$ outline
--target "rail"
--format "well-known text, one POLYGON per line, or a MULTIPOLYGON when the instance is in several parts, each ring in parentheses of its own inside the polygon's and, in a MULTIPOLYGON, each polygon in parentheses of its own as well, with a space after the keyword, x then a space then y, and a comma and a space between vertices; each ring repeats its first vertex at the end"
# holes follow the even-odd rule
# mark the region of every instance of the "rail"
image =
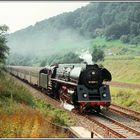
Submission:
POLYGON ((129 111, 127 110, 127 112, 125 112, 125 109, 122 109, 122 111, 119 110, 120 107, 117 107, 118 109, 113 108, 113 106, 110 106, 109 109, 109 110, 123 115, 126 116, 132 119, 137 121, 140 121, 140 117, 139 117, 140 115, 137 115, 137 114, 136 115, 135 114, 131 114, 131 111, 129 111), (130 113, 129 113, 130 112, 130 113))

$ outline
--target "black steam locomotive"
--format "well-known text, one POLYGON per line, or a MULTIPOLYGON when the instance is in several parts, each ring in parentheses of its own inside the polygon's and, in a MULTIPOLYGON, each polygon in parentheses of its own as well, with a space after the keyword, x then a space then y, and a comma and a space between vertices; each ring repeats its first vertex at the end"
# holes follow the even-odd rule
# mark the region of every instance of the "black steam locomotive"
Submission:
POLYGON ((80 64, 55 64, 57 65, 53 65, 43 68, 24 67, 18 66, 11 66, 7 67, 8 71, 17 76, 27 81, 32 84, 36 85, 41 88, 44 89, 51 89, 50 94, 52 96, 64 102, 75 105, 73 106, 81 112, 88 110, 93 109, 100 113, 100 106, 106 107, 106 108, 110 106, 111 100, 110 92, 109 89, 109 85, 105 84, 105 81, 111 81, 112 77, 111 78, 111 74, 107 69, 100 67, 96 64, 92 65, 80 64))
POLYGON ((111 81, 112 78, 110 73, 107 69, 99 67, 97 64, 92 65, 80 64, 60 64, 58 65, 54 65, 49 68, 45 68, 47 71, 47 69, 52 71, 51 82, 52 90, 52 94, 63 101, 65 101, 71 104, 72 104, 82 112, 83 111, 89 109, 94 109, 99 112, 100 110, 100 106, 108 107, 110 105, 111 99, 110 95, 109 86, 105 84, 102 83, 105 81, 111 81))

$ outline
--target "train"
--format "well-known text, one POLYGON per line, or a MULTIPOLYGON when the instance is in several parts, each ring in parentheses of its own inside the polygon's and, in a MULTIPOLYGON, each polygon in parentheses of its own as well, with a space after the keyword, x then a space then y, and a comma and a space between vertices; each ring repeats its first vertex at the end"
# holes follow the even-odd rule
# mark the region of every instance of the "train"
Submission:
POLYGON ((108 81, 112 81, 112 76, 110 72, 107 69, 96 64, 94 64, 90 65, 82 63, 84 64, 78 63, 80 64, 54 64, 49 66, 43 67, 39 67, 17 66, 10 66, 10 65, 6 67, 7 71, 13 75, 31 84, 32 85, 37 86, 39 89, 49 91, 48 94, 52 97, 63 102, 65 102, 74 106, 74 109, 79 110, 80 113, 93 110, 96 112, 100 112, 102 107, 107 109, 111 104, 111 98, 109 86, 108 81))

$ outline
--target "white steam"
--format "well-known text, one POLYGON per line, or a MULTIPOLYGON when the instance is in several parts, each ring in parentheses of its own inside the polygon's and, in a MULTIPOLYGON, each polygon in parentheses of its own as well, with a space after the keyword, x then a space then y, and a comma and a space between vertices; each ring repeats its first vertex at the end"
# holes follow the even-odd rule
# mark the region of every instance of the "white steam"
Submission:
POLYGON ((83 59, 85 59, 83 60, 89 64, 93 64, 91 52, 90 54, 89 50, 82 50, 81 54, 78 56, 83 59))

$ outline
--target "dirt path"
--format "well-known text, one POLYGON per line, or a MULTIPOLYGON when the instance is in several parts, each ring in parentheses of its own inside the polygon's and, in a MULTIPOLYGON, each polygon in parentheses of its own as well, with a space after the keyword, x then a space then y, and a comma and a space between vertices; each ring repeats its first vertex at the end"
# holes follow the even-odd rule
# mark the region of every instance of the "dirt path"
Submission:
POLYGON ((140 89, 140 84, 136 84, 126 83, 113 81, 108 84, 114 87, 118 87, 127 88, 136 89, 140 89))

